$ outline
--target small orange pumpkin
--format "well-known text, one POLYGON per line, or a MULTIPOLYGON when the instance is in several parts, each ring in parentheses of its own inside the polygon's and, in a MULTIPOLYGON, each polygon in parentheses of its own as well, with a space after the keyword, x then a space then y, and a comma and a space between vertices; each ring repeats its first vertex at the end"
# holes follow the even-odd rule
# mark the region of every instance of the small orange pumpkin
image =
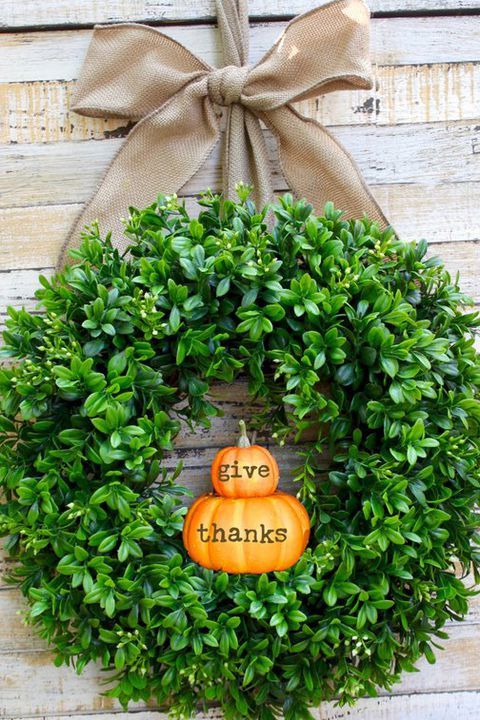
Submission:
POLYGON ((239 448, 226 448, 217 454, 212 467, 212 482, 221 495, 206 494, 199 497, 188 511, 183 528, 183 541, 191 559, 207 568, 232 573, 251 573, 256 574, 287 569, 297 561, 305 549, 309 539, 310 523, 306 510, 300 502, 292 496, 276 490, 279 476, 277 463, 268 451, 258 446, 250 446, 246 433, 245 425, 242 420, 239 448), (218 474, 218 468, 222 465, 234 466, 233 477, 222 480, 218 474), (259 462, 268 466, 271 471, 269 475, 258 473, 259 462), (248 472, 240 476, 240 462, 246 463, 248 458, 250 463, 248 472), (248 455, 245 450, 256 453, 248 455), (224 491, 227 486, 229 497, 224 491))
POLYGON ((276 460, 267 449, 258 445, 251 445, 246 432, 245 423, 242 419, 239 423, 240 427, 240 435, 237 446, 230 446, 219 450, 211 466, 211 478, 214 489, 220 495, 226 497, 258 497, 270 495, 277 489, 279 477, 279 469, 276 460))

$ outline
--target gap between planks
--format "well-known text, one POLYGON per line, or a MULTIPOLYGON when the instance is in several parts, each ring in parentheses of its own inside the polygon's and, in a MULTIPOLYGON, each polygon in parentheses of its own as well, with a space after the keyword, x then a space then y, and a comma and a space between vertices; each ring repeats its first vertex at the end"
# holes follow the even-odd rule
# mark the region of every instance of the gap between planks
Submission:
MULTIPOLYGON (((335 709, 325 706, 317 715, 319 720, 330 720, 351 717, 365 718, 369 720, 377 720, 377 708, 379 708, 378 718, 382 720, 417 720, 447 720, 453 712, 461 714, 462 720, 477 718, 480 705, 480 698, 477 693, 468 691, 453 693, 443 690, 436 693, 425 695, 400 694, 392 698, 371 699, 361 702, 354 710, 346 709, 335 709)), ((147 712, 142 712, 137 715, 138 720, 153 720, 153 713, 147 712)), ((110 717, 118 719, 128 717, 122 713, 116 713, 110 717)), ((451 673, 446 673, 443 688, 450 678, 451 673)), ((460 187, 456 185, 457 198, 461 196, 460 187)), ((436 671, 428 667, 425 672, 432 673, 436 671)), ((220 717, 215 711, 209 717, 220 717)), ((402 3, 404 7, 413 5, 408 3, 402 3)), ((455 9, 463 3, 456 2, 455 9)), ((90 716, 82 714, 84 720, 90 716)), ((166 716, 156 714, 155 716, 161 718, 166 716)), ((418 2, 414 11, 418 11, 418 2)), ((384 8, 390 3, 383 3, 384 8)), ((49 707, 44 712, 51 712, 49 707)), ((396 2, 396 8, 401 3, 396 2)), ((103 715, 104 720, 109 716, 103 715)), ((472 655, 471 662, 475 662, 472 655)), ((52 667, 52 674, 56 670, 52 667)), ((95 714, 92 718, 99 718, 95 714)), ((25 686, 19 685, 24 690, 25 686)), ((407 12, 413 12, 410 8, 407 12)), ((452 7, 452 11, 457 11, 452 7)))

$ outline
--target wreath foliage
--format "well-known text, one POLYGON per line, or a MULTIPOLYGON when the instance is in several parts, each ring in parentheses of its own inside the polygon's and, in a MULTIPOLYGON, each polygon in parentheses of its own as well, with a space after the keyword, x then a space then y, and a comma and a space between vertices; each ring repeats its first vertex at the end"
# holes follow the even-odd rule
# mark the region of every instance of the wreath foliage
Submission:
POLYGON ((185 717, 211 702, 221 705, 227 718, 274 718, 282 711, 289 720, 309 717, 308 706, 337 696, 343 704, 390 686, 424 654, 431 663, 446 621, 464 616, 471 592, 455 574, 455 562, 464 575, 479 564, 475 509, 480 495, 480 363, 472 337, 480 316, 464 310, 469 301, 436 258, 425 259, 426 242, 405 244, 367 219, 347 221, 330 204, 318 218, 307 203, 285 195, 273 209, 276 220, 272 231, 248 198, 249 187, 239 186, 238 204, 208 192, 201 196, 202 212, 193 220, 175 197, 162 196, 146 210, 131 209, 125 232, 131 240, 130 253, 121 257, 94 225, 85 235, 73 263, 51 281, 41 278, 41 315, 10 309, 2 354, 14 360, 0 371, 0 480, 5 502, 0 507, 0 531, 15 562, 11 577, 29 601, 28 619, 55 650, 59 662, 81 669, 92 659, 117 672, 108 693, 122 702, 151 699, 185 717), (188 559, 181 541, 185 491, 176 483, 180 471, 162 473, 162 460, 172 448, 182 420, 206 426, 219 411, 207 396, 211 382, 230 383, 241 374, 248 376, 250 393, 264 400, 255 424, 268 427, 276 441, 299 443, 298 489, 312 519, 311 545, 293 569, 268 575, 230 575, 205 570, 188 559), (328 449, 331 459, 328 474, 321 471, 320 458, 328 449))

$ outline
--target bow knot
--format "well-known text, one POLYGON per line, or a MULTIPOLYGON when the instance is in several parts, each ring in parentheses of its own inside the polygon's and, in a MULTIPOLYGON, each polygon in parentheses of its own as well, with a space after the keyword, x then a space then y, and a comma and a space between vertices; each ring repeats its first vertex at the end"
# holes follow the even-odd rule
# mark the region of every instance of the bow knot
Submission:
POLYGON ((218 105, 227 107, 240 101, 243 89, 246 83, 249 67, 245 66, 228 65, 218 69, 214 69, 208 76, 207 84, 208 88, 208 94, 211 100, 218 105))
POLYGON ((76 89, 74 111, 88 116, 124 118, 138 121, 110 165, 99 188, 78 219, 64 247, 60 263, 65 260, 67 249, 78 242, 82 228, 96 217, 104 229, 112 229, 112 239, 120 250, 127 245, 120 219, 128 206, 144 207, 160 193, 170 194, 181 190, 202 165, 223 133, 223 190, 225 197, 233 197, 237 181, 254 182, 256 203, 260 207, 273 199, 271 163, 262 123, 277 141, 279 162, 285 180, 296 195, 307 198, 319 211, 329 199, 349 216, 360 217, 364 212, 384 225, 388 224, 349 154, 321 124, 300 114, 293 104, 334 90, 372 88, 368 50, 369 12, 363 0, 333 0, 290 21, 273 47, 254 66, 248 66, 248 14, 246 0, 215 0, 226 65, 217 70, 156 28, 133 23, 96 27, 76 89), (227 107, 227 120, 224 134, 217 106, 227 107))

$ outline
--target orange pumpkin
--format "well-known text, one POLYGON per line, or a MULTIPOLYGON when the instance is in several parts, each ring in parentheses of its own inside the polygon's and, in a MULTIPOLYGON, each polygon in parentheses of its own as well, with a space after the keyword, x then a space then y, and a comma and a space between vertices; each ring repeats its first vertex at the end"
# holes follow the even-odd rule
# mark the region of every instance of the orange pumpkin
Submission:
POLYGON ((212 466, 212 482, 220 495, 206 494, 199 497, 188 511, 183 528, 183 540, 190 557, 206 568, 234 573, 259 573, 283 570, 293 565, 300 557, 309 541, 310 523, 306 510, 298 500, 292 496, 276 490, 279 476, 278 466, 272 455, 259 446, 250 446, 246 433, 245 425, 242 420, 239 447, 228 447, 218 453, 212 466), (270 472, 258 472, 262 466, 266 466, 270 472), (233 467, 232 476, 227 472, 233 467), (225 481, 219 473, 226 475, 225 481))
POLYGON ((208 494, 200 496, 190 508, 184 523, 183 540, 191 559, 207 568, 232 573, 259 573, 284 570, 295 564, 305 549, 309 538, 310 524, 306 510, 296 498, 283 492, 277 492, 267 497, 226 498, 208 494))
POLYGON ((220 495, 226 497, 258 497, 270 495, 277 489, 279 476, 279 468, 275 459, 267 449, 258 445, 251 445, 246 433, 245 423, 242 419, 239 423, 241 431, 237 446, 231 446, 221 449, 217 454, 211 466, 211 478, 214 489, 220 495))

